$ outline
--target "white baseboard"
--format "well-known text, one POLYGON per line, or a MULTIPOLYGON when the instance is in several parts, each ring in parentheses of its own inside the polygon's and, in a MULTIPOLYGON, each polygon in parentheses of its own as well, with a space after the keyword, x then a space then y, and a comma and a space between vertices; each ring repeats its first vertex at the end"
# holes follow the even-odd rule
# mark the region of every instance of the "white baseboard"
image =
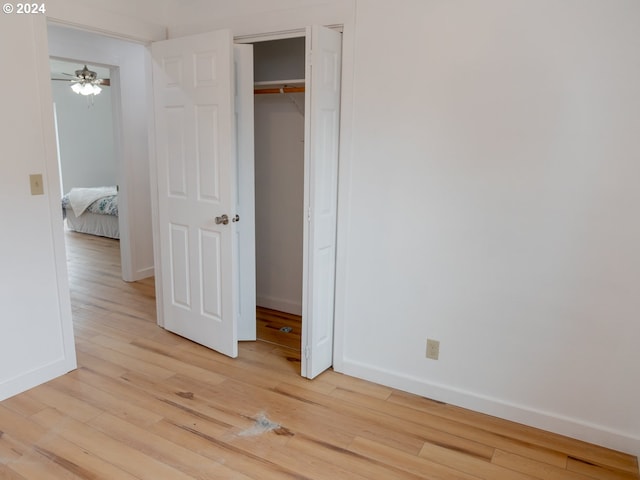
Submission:
POLYGON ((263 307, 288 313, 295 315, 302 315, 302 306, 300 302, 290 301, 292 300, 281 299, 264 295, 260 295, 258 294, 256 298, 256 304, 263 307))
POLYGON ((342 373, 443 402, 559 434, 634 455, 640 458, 640 438, 629 433, 619 431, 585 421, 506 402, 499 399, 477 394, 445 385, 428 382, 416 377, 372 366, 348 359, 342 359, 338 364, 342 373))
POLYGON ((62 358, 53 362, 36 368, 13 378, 0 382, 0 401, 18 394, 44 383, 69 372, 77 368, 75 360, 67 359, 62 358))
POLYGON ((134 279, 134 281, 138 281, 147 278, 154 276, 154 267, 152 266, 150 267, 144 268, 139 270, 135 272, 134 279))

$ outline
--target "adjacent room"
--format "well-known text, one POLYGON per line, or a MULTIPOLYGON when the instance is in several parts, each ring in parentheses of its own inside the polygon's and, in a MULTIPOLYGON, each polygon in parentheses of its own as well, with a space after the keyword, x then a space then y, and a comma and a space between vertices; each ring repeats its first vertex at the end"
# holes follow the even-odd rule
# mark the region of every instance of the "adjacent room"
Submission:
POLYGON ((117 188, 117 155, 112 108, 112 98, 108 68, 84 65, 74 62, 51 59, 51 83, 54 105, 56 133, 60 171, 61 190, 64 194, 62 204, 67 230, 115 239, 119 239, 117 188))

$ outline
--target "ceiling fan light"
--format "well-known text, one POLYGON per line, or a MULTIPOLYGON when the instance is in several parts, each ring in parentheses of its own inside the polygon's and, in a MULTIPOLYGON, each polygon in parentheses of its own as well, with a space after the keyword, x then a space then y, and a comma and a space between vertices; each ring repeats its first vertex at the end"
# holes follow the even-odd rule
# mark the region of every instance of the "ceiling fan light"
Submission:
POLYGON ((94 84, 93 86, 92 84, 93 90, 93 94, 96 95, 101 94, 99 93, 103 90, 99 86, 94 84))
POLYGON ((80 93, 83 95, 90 95, 94 93, 93 86, 93 85, 87 83, 82 86, 81 91, 80 93))
POLYGON ((71 90, 77 94, 80 94, 82 89, 82 85, 78 83, 75 83, 71 85, 71 90))

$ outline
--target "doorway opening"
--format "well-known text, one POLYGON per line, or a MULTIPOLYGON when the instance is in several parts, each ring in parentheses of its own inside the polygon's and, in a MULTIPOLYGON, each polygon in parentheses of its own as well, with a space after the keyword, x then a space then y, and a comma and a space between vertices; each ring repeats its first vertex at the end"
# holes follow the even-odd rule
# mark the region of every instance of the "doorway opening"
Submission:
MULTIPOLYGON (((67 130, 72 130, 71 137, 79 137, 84 150, 70 172, 71 176, 84 176, 80 184, 71 181, 64 170, 61 175, 63 195, 72 187, 117 186, 117 206, 118 216, 114 226, 120 239, 121 279, 127 282, 137 281, 154 275, 151 218, 151 198, 149 176, 148 114, 149 104, 147 96, 151 82, 146 61, 149 53, 143 45, 61 25, 49 24, 47 30, 49 58, 73 62, 60 69, 52 88, 65 91, 69 101, 76 100, 78 118, 70 118, 67 130), (100 84, 101 92, 93 98, 74 93, 68 80, 76 80, 76 70, 82 71, 86 63, 88 71, 96 72, 96 77, 109 82, 100 84), (111 107, 111 120, 94 118, 103 106, 111 107), (111 129, 111 145, 93 138, 103 133, 105 138, 111 129)), ((59 139, 64 142, 62 110, 57 106, 59 139)), ((69 151, 61 144, 60 157, 63 163, 69 158, 69 151)))
POLYGON ((305 77, 305 37, 283 39, 253 43, 254 61, 254 131, 256 271, 257 339, 300 352, 302 328, 304 201, 305 77))
MULTIPOLYGON (((111 69, 105 66, 89 65, 81 62, 51 58, 50 63, 52 92, 54 103, 55 125, 62 204, 65 231, 116 239, 120 238, 118 207, 118 169, 113 100, 110 83, 111 69), (88 72, 96 77, 94 94, 86 95, 77 94, 73 88, 80 90, 82 79, 77 76, 77 72, 88 72)), ((94 87, 92 83, 86 85, 94 87)))

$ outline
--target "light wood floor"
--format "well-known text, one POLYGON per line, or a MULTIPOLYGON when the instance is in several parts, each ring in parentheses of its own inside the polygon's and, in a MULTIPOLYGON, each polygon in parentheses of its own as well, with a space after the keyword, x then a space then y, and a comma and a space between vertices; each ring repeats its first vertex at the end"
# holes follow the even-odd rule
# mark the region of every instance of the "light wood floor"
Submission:
POLYGON ((328 371, 312 382, 299 377, 299 358, 291 351, 263 342, 241 343, 239 359, 232 360, 159 329, 154 323, 153 281, 125 284, 119 279, 118 242, 68 233, 69 268, 79 368, 69 374, 0 403, 0 479, 8 479, 316 479, 531 479, 612 480, 639 479, 636 459, 620 453, 437 402, 328 371), (273 421, 280 426, 256 435, 256 419, 264 431, 273 421))
POLYGON ((280 346, 289 348, 298 352, 301 352, 301 332, 302 322, 300 316, 261 307, 257 307, 257 338, 263 341, 271 343, 280 346), (280 329, 284 328, 291 328, 291 332, 284 332, 280 329))

